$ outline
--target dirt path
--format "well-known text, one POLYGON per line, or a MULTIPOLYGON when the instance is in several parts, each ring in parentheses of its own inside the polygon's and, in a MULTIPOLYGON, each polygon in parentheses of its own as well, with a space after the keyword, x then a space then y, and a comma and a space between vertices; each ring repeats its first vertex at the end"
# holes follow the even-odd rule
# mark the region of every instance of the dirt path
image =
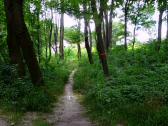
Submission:
MULTIPOLYGON (((45 122, 50 126, 95 126, 90 122, 88 118, 87 118, 83 115, 85 111, 84 110, 84 109, 79 103, 77 100, 77 95, 76 97, 73 93, 73 83, 74 83, 73 79, 75 71, 74 71, 70 74, 69 79, 65 87, 64 95, 61 97, 60 98, 58 102, 53 109, 53 111, 52 113, 44 114, 41 113, 40 115, 35 112, 30 112, 26 113, 21 122, 15 126, 33 126, 33 121, 39 119, 45 122)), ((9 125, 5 119, 1 118, 0 119, 0 126, 9 126, 9 125)), ((14 126, 13 124, 12 126, 14 126)))
POLYGON ((50 117, 50 123, 53 119, 52 118, 55 118, 55 125, 53 121, 54 126, 93 126, 89 120, 85 117, 83 116, 84 112, 84 110, 77 100, 77 98, 73 93, 73 82, 74 84, 73 78, 75 71, 73 71, 70 76, 69 79, 69 80, 65 87, 65 91, 64 96, 61 97, 59 103, 58 101, 58 106, 57 106, 55 111, 53 115, 53 117, 50 117))
POLYGON ((0 126, 9 126, 9 125, 5 119, 1 118, 0 119, 0 126))

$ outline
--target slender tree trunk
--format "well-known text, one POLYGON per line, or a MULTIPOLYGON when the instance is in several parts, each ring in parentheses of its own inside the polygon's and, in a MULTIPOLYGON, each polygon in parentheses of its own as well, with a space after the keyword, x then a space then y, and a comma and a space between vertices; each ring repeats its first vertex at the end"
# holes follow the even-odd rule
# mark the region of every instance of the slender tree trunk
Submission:
POLYGON ((127 28, 128 14, 128 6, 129 0, 126 0, 125 7, 125 15, 124 20, 125 22, 125 26, 124 31, 125 29, 124 34, 124 46, 127 51, 127 28))
MULTIPOLYGON (((102 27, 101 24, 102 20, 100 19, 102 19, 101 14, 98 14, 96 6, 96 1, 94 0, 91 1, 91 6, 94 18, 95 25, 97 38, 97 47, 100 61, 101 61, 103 69, 104 74, 107 76, 109 75, 109 73, 107 61, 106 53, 104 48, 102 35, 101 28, 102 27)), ((101 11, 100 13, 102 13, 101 11)))
POLYGON ((13 64, 18 64, 18 73, 20 77, 25 75, 25 66, 23 60, 22 54, 19 43, 18 42, 16 36, 15 22, 14 21, 16 17, 17 9, 15 8, 15 4, 14 2, 16 1, 4 0, 5 9, 7 21, 7 42, 9 54, 10 59, 10 63, 13 64))
MULTIPOLYGON (((48 37, 47 30, 48 32, 47 28, 47 24, 44 25, 45 32, 44 35, 45 33, 44 39, 45 37, 45 44, 46 42, 45 47, 45 56, 46 62, 47 64, 48 54, 48 46, 47 35, 48 37)), ((44 17, 46 21, 47 17, 46 12, 47 11, 46 7, 44 13, 45 13, 44 16, 46 17, 44 17)), ((45 5, 43 6, 45 7, 45 5)))
POLYGON ((164 10, 161 9, 159 12, 159 16, 158 29, 158 38, 157 47, 157 51, 159 51, 161 46, 161 42, 162 34, 161 35, 162 29, 162 18, 164 10))
POLYGON ((41 53, 42 43, 41 38, 40 25, 40 18, 39 20, 40 16, 39 18, 40 14, 39 16, 39 11, 38 9, 37 18, 38 26, 37 30, 38 36, 38 45, 37 46, 38 56, 39 64, 41 61, 41 53))
POLYGON ((64 15, 65 14, 61 13, 60 26, 60 48, 59 46, 60 52, 60 58, 63 59, 64 59, 64 42, 63 44, 64 36, 64 15))
POLYGON ((92 38, 92 34, 90 24, 90 22, 88 26, 89 32, 89 41, 90 43, 89 44, 91 52, 92 52, 92 43, 93 45, 92 38))
MULTIPOLYGON (((105 8, 104 10, 105 22, 105 30, 106 28, 105 32, 106 38, 105 37, 106 50, 108 51, 110 43, 109 38, 109 25, 108 12, 105 8)), ((107 9, 107 4, 106 6, 107 9)), ((106 4, 108 3, 104 3, 106 4)))
POLYGON ((49 39, 49 45, 48 46, 49 50, 49 54, 48 61, 50 61, 52 53, 51 51, 52 45, 52 37, 53 27, 52 20, 50 26, 51 24, 50 28, 49 39))
POLYGON ((85 42, 85 46, 87 51, 88 57, 90 64, 93 64, 92 54, 91 51, 91 47, 89 45, 88 33, 88 29, 89 25, 88 20, 86 16, 88 15, 86 15, 87 9, 86 5, 84 2, 83 7, 85 13, 84 18, 84 24, 85 24, 84 28, 85 42))
POLYGON ((135 23, 133 34, 133 41, 132 50, 134 50, 135 44, 135 39, 136 29, 136 25, 135 23))
POLYGON ((28 67, 28 68, 31 78, 33 84, 39 85, 41 84, 43 79, 42 80, 42 75, 40 69, 35 53, 34 46, 33 48, 33 43, 28 32, 28 30, 24 21, 23 10, 23 0, 12 0, 13 1, 13 5, 10 4, 11 0, 7 0, 6 1, 6 5, 10 5, 8 6, 7 7, 7 13, 10 12, 11 7, 12 9, 13 7, 15 11, 14 12, 13 22, 14 26, 13 27, 15 30, 16 36, 16 40, 20 46, 23 53, 23 56, 28 67))
MULTIPOLYGON (((168 7, 167 7, 167 34, 166 34, 166 38, 168 42, 168 7)), ((167 5, 168 6, 168 5, 167 5)))
POLYGON ((113 18, 113 10, 114 0, 112 0, 111 3, 110 15, 109 20, 109 39, 108 37, 109 41, 109 48, 112 44, 112 32, 113 18))
POLYGON ((81 48, 80 43, 77 43, 78 55, 78 59, 82 58, 81 57, 81 48))
POLYGON ((106 47, 106 35, 105 28, 105 24, 104 20, 102 20, 102 24, 101 27, 102 25, 102 30, 103 42, 105 49, 106 47))
POLYGON ((134 50, 136 40, 135 39, 136 35, 136 31, 138 20, 139 15, 140 17, 140 9, 139 11, 140 7, 140 3, 139 1, 138 6, 137 12, 138 12, 135 18, 134 26, 133 37, 133 43, 132 50, 134 50))
POLYGON ((51 51, 52 47, 52 40, 53 26, 53 22, 52 24, 53 18, 53 12, 51 8, 51 16, 50 27, 49 38, 49 42, 48 49, 49 47, 49 52, 48 63, 50 61, 52 53, 51 51))
POLYGON ((58 36, 58 28, 56 23, 54 31, 54 40, 55 48, 54 46, 55 50, 54 48, 55 54, 56 57, 57 53, 57 48, 58 36))

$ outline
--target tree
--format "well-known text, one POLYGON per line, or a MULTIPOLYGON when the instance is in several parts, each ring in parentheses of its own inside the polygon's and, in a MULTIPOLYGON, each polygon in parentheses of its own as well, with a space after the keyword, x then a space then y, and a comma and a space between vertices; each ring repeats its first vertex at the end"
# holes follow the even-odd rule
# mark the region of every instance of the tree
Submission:
POLYGON ((74 26, 70 28, 66 28, 65 30, 65 34, 64 32, 65 36, 65 39, 69 42, 77 45, 78 52, 77 50, 78 53, 77 54, 78 58, 82 57, 81 56, 81 47, 80 47, 82 32, 81 34, 80 30, 79 26, 80 28, 79 23, 77 27, 75 26, 74 26))
MULTIPOLYGON (((14 49, 17 49, 11 51, 11 47, 9 46, 8 45, 10 57, 12 56, 10 55, 16 54, 16 58, 17 57, 20 55, 23 55, 25 61, 29 71, 31 77, 32 83, 37 84, 35 85, 40 85, 42 82, 43 81, 42 76, 38 62, 36 57, 35 52, 33 45, 33 43, 28 32, 28 30, 24 21, 23 11, 23 7, 24 1, 22 0, 4 0, 4 4, 6 9, 6 14, 8 25, 8 43, 9 45, 13 45, 14 49), (20 54, 18 52, 16 53, 16 50, 20 50, 20 54)), ((17 64, 19 64, 18 61, 17 64)))
POLYGON ((167 32, 166 37, 168 41, 168 4, 167 6, 167 32))
POLYGON ((103 16, 102 18, 103 8, 102 10, 103 4, 102 6, 103 2, 101 0, 100 2, 100 6, 101 4, 100 11, 99 13, 98 13, 96 5, 96 1, 94 0, 91 1, 91 6, 93 14, 93 20, 94 18, 96 32, 97 38, 97 48, 99 56, 99 58, 102 64, 104 74, 107 76, 109 75, 108 65, 107 62, 107 58, 103 42, 102 31, 101 32, 102 27, 101 22, 102 24, 102 20, 103 16))
POLYGON ((60 58, 63 59, 64 59, 64 42, 63 44, 64 36, 64 10, 65 12, 64 7, 64 1, 64 0, 60 2, 62 2, 61 5, 61 12, 60 25, 60 48, 59 46, 60 58))
POLYGON ((163 14, 167 7, 167 1, 165 0, 157 0, 158 4, 159 15, 158 28, 158 38, 157 47, 157 51, 159 51, 161 46, 161 43, 162 39, 161 41, 162 37, 162 18, 163 14))
POLYGON ((120 22, 114 22, 113 25, 113 45, 116 45, 116 42, 119 42, 124 39, 124 24, 120 22), (114 42, 115 42, 115 43, 114 44, 114 42))
MULTIPOLYGON (((84 29, 85 42, 85 46, 87 51, 89 62, 91 64, 93 64, 93 62, 91 50, 91 46, 89 44, 88 31, 89 23, 87 17, 87 5, 84 1, 83 3, 84 17, 84 26, 85 24, 84 29)), ((91 37, 91 35, 89 36, 91 37)), ((90 39, 91 42, 91 38, 90 39)))
POLYGON ((112 36, 113 30, 112 32, 113 27, 112 29, 113 23, 113 18, 114 4, 114 0, 111 0, 111 4, 110 9, 111 7, 110 11, 109 24, 109 30, 107 31, 109 31, 108 35, 109 39, 108 37, 109 43, 108 48, 111 44, 112 46, 112 36))
POLYGON ((124 13, 124 18, 125 26, 124 30, 125 28, 124 36, 125 34, 124 39, 124 46, 127 51, 127 27, 128 19, 128 15, 130 4, 130 0, 126 0, 125 2, 124 13))
POLYGON ((148 28, 148 29, 155 24, 155 21, 152 20, 152 17, 154 13, 155 9, 153 5, 151 4, 147 6, 146 7, 146 3, 141 1, 135 1, 133 5, 130 8, 130 12, 128 17, 134 26, 133 35, 133 40, 132 49, 134 50, 135 41, 136 37, 136 30, 140 29, 141 27, 148 28))

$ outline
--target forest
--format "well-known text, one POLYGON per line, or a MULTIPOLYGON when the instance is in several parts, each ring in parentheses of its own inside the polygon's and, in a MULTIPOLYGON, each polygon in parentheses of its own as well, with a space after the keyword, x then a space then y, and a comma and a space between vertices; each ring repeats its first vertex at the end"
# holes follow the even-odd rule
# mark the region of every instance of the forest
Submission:
POLYGON ((0 99, 0 126, 168 126, 168 0, 0 0, 0 99))

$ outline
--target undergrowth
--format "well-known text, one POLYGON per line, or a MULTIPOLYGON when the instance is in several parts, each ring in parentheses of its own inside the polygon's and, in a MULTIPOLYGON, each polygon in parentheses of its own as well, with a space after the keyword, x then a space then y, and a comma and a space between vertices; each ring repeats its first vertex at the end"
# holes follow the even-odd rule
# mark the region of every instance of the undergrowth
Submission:
POLYGON ((1 114, 7 115, 10 119, 10 115, 13 115, 10 120, 13 122, 17 122, 25 112, 29 111, 42 112, 50 112, 51 108, 53 107, 53 103, 55 103, 60 95, 62 94, 64 90, 64 86, 66 83, 68 79, 68 77, 70 73, 75 66, 75 59, 70 57, 72 54, 72 52, 67 50, 65 54, 66 56, 65 60, 60 60, 59 57, 52 57, 50 61, 46 64, 44 59, 41 63, 41 69, 43 74, 44 80, 44 85, 38 87, 32 84, 28 75, 26 75, 23 79, 18 76, 16 68, 17 66, 13 65, 9 65, 3 64, 0 65, 0 110, 2 110, 1 114))
POLYGON ((140 46, 133 51, 132 50, 124 51, 124 48, 121 46, 114 48, 108 55, 109 68, 111 72, 109 78, 104 78, 103 72, 101 70, 101 66, 98 58, 94 59, 94 65, 90 65, 86 62, 87 58, 85 58, 79 63, 79 67, 77 72, 75 75, 75 83, 74 90, 83 94, 84 98, 83 104, 86 106, 88 113, 94 120, 98 121, 100 126, 113 126, 119 124, 133 126, 168 126, 168 63, 168 49, 167 43, 164 43, 160 52, 156 52, 153 43, 140 46))

